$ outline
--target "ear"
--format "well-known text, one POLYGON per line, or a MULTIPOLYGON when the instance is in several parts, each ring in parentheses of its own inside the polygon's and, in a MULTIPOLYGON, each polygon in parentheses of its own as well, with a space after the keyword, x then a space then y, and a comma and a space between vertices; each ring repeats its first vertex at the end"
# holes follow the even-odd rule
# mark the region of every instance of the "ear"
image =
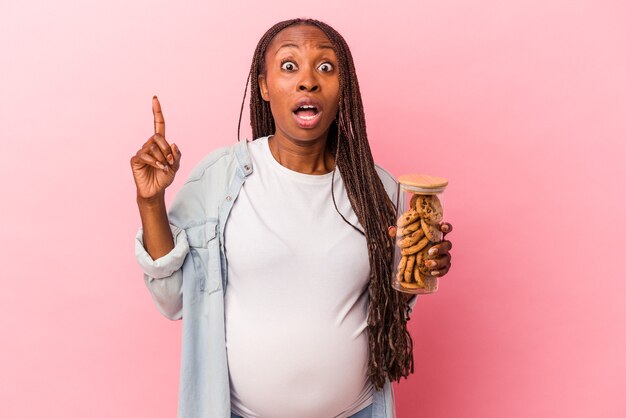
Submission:
POLYGON ((258 76, 258 83, 261 95, 264 101, 269 102, 269 93, 265 76, 261 74, 261 75, 258 76))

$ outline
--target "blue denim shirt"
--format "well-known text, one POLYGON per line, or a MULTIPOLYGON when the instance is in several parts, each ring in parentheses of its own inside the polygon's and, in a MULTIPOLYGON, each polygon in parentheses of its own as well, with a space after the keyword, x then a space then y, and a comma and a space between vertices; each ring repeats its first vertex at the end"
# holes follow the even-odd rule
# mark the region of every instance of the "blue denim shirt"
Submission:
MULTIPOLYGON (((183 319, 182 350, 179 390, 178 418, 227 418, 231 416, 230 389, 225 337, 224 296, 227 286, 227 260, 224 248, 224 230, 232 207, 247 177, 253 173, 253 166, 248 152, 247 141, 242 141, 230 146, 220 147, 206 156, 194 169, 177 195, 168 212, 168 217, 175 245, 171 252, 154 261, 143 247, 143 230, 139 230, 135 240, 136 258, 144 273, 145 283, 156 306, 163 315, 172 320, 183 319)), ((374 390, 373 403, 373 418, 395 418, 395 405, 392 384, 388 379, 382 390, 374 390)), ((393 176, 377 165, 377 171, 392 202, 396 202, 397 184, 393 176)), ((407 315, 411 315, 417 296, 410 300, 407 315)))

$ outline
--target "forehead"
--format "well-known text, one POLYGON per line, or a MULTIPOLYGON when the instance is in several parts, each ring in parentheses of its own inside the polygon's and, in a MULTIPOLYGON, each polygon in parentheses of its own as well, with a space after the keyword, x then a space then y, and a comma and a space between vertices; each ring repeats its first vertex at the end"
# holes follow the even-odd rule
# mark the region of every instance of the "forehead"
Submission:
POLYGON ((296 48, 304 46, 314 48, 327 48, 334 49, 331 42, 321 29, 312 25, 299 24, 297 25, 290 26, 280 31, 272 40, 268 47, 267 52, 269 54, 273 54, 282 48, 296 48))

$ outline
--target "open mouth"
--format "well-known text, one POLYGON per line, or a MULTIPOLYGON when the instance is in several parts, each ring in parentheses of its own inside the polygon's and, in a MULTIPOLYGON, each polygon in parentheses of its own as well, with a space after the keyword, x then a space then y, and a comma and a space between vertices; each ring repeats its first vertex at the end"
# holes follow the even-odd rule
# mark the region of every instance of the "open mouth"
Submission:
POLYGON ((298 118, 305 120, 313 120, 319 113, 318 108, 312 105, 303 105, 299 107, 293 112, 298 118))

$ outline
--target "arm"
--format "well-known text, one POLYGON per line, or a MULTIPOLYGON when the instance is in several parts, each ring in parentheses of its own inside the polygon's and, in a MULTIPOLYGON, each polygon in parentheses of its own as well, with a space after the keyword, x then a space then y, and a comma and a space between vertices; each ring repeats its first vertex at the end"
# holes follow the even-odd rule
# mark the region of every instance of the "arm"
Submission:
POLYGON ((183 271, 187 280, 195 281, 194 276, 199 279, 207 273, 192 261, 190 253, 206 245, 203 226, 206 222, 205 198, 209 189, 216 184, 207 184, 201 174, 205 172, 208 161, 213 161, 213 153, 195 167, 173 200, 166 213, 165 206, 160 200, 156 207, 140 207, 140 212, 145 211, 147 216, 142 218, 143 227, 139 230, 135 243, 136 257, 143 270, 145 282, 153 300, 161 313, 170 320, 182 319, 183 299, 183 271), (199 234, 200 229, 203 233, 199 234))
POLYGON ((135 245, 136 258, 144 273, 144 281, 159 311, 168 319, 175 320, 182 318, 182 265, 189 249, 185 231, 169 223, 163 197, 155 202, 146 202, 138 197, 138 205, 142 221, 142 226, 137 235, 135 245))
POLYGON ((164 197, 163 193, 155 199, 145 199, 138 196, 137 201, 144 233, 143 236, 143 244, 152 259, 158 259, 171 251, 174 247, 174 242, 171 230, 169 225, 164 197))
POLYGON ((143 270, 145 281, 155 302, 163 314, 170 319, 180 319, 182 315, 182 276, 181 267, 189 248, 183 231, 170 225, 164 202, 165 189, 171 184, 180 166, 181 152, 175 144, 169 144, 165 138, 165 124, 160 104, 155 95, 153 99, 153 109, 155 134, 149 138, 131 159, 130 163, 137 190, 137 201, 142 222, 142 227, 136 237, 135 248, 136 258, 143 270))

